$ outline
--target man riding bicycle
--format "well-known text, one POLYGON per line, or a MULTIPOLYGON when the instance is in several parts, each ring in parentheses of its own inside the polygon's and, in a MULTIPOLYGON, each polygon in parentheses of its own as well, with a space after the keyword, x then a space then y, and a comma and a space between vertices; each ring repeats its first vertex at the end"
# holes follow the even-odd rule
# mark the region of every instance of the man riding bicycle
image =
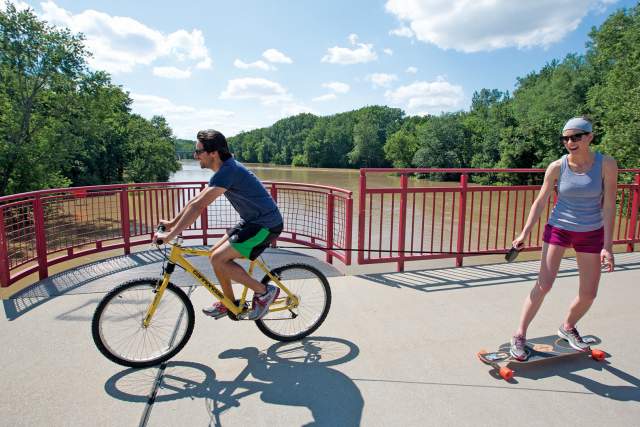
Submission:
MULTIPOLYGON (((214 248, 209 258, 216 276, 226 297, 235 300, 231 280, 241 283, 254 291, 252 309, 247 318, 254 320, 262 318, 268 311, 269 306, 279 294, 279 289, 272 285, 266 286, 254 279, 234 260, 238 258, 255 259, 283 230, 283 219, 275 202, 255 175, 233 157, 223 134, 212 129, 198 131, 196 147, 192 156, 199 161, 201 168, 211 169, 214 173, 209 182, 209 186, 188 202, 173 219, 159 221, 166 227, 166 231, 156 233, 153 240, 170 241, 195 222, 204 210, 219 197, 224 194, 241 218, 240 222, 228 230, 226 234, 214 248)), ((211 306, 203 309, 203 313, 217 319, 227 314, 227 309, 220 301, 211 306)))

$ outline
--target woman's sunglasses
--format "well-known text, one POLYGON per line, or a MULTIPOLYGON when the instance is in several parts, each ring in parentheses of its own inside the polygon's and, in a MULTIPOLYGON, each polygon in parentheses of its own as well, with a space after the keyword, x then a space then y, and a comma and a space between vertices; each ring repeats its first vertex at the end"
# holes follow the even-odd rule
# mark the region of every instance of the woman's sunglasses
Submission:
POLYGON ((572 135, 566 136, 561 136, 560 135, 559 140, 564 143, 571 141, 572 141, 576 142, 581 140, 583 136, 588 134, 588 132, 584 132, 576 134, 572 135))

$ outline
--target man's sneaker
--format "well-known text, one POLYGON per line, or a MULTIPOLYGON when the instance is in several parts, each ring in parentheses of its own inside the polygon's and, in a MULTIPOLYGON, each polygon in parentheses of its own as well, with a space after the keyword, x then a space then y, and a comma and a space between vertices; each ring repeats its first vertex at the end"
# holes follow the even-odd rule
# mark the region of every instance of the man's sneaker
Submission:
POLYGON ((558 330, 558 336, 567 340, 571 347, 578 351, 588 351, 590 348, 589 344, 585 343, 575 327, 568 330, 565 330, 563 325, 561 325, 558 330))
POLYGON ((205 315, 212 317, 216 319, 219 319, 227 315, 228 311, 228 310, 221 301, 216 303, 214 303, 211 307, 203 308, 202 311, 205 315))
POLYGON ((519 361, 523 361, 528 358, 528 354, 525 348, 526 344, 526 339, 523 335, 518 335, 511 338, 510 355, 515 359, 519 361))
POLYGON ((252 309, 248 316, 248 320, 257 320, 263 317, 268 311, 270 304, 276 299, 279 294, 280 290, 279 288, 273 285, 267 285, 267 290, 264 294, 260 295, 254 294, 252 305, 252 309))

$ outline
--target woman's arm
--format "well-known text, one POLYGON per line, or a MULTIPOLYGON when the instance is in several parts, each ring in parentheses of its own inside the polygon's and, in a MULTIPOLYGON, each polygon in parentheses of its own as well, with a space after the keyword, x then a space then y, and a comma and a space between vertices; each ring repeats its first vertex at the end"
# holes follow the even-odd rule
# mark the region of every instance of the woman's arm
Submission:
POLYGON ((551 163, 547 168, 542 186, 535 200, 532 205, 526 222, 521 233, 512 243, 513 247, 518 248, 524 244, 524 240, 528 237, 534 225, 538 221, 548 202, 550 196, 554 189, 554 185, 559 176, 561 162, 558 160, 551 163))
POLYGON ((602 209, 604 233, 604 246, 601 255, 601 262, 607 266, 607 271, 613 271, 614 266, 614 262, 612 250, 612 245, 616 203, 618 167, 616 161, 611 157, 605 156, 603 163, 603 200, 602 209))

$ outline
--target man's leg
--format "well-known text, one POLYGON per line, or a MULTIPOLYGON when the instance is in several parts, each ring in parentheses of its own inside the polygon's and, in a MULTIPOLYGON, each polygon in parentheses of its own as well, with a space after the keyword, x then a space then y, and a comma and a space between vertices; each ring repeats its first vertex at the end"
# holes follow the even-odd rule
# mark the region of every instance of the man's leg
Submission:
POLYGON ((591 306, 597 295, 601 273, 600 254, 594 253, 576 252, 576 256, 579 272, 579 290, 578 295, 572 303, 563 325, 564 329, 568 330, 574 327, 579 320, 584 316, 591 306))
POLYGON ((541 263, 539 274, 536 282, 530 293, 525 300, 522 310, 519 326, 516 332, 516 336, 526 337, 527 330, 531 322, 537 313, 546 295, 550 290, 557 275, 562 258, 566 248, 562 246, 545 243, 542 248, 541 263))
POLYGON ((261 283, 250 276, 245 269, 233 260, 243 256, 231 246, 229 242, 225 242, 210 255, 210 262, 223 290, 224 295, 234 300, 234 295, 231 283, 233 281, 245 285, 260 295, 266 291, 266 287, 261 283))

